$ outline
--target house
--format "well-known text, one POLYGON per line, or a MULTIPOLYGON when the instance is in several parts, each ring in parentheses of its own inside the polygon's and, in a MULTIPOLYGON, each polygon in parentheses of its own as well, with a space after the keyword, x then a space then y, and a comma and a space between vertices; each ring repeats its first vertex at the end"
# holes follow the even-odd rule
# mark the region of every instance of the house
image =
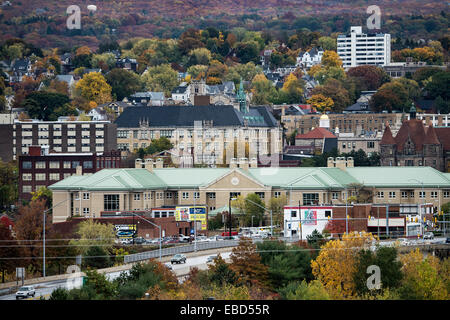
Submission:
POLYGON ((270 68, 270 58, 272 54, 273 50, 264 50, 260 52, 260 62, 264 70, 270 68))
POLYGON ((102 108, 99 107, 91 109, 87 115, 90 117, 92 121, 102 121, 109 120, 108 117, 106 110, 105 110, 102 108))
POLYGON ((189 100, 190 102, 190 85, 189 85, 185 82, 184 82, 180 84, 180 85, 173 89, 172 94, 172 99, 174 102, 178 102, 187 103, 189 100))
POLYGON ((309 132, 305 134, 298 134, 295 138, 295 146, 309 146, 314 147, 314 152, 320 154, 326 152, 330 152, 337 148, 337 137, 329 130, 330 126, 330 122, 329 117, 324 113, 320 118, 320 123, 319 127, 315 128, 309 132))
POLYGON ((72 60, 73 58, 71 53, 64 53, 64 54, 60 56, 61 64, 61 73, 64 74, 68 74, 68 73, 73 71, 74 69, 72 64, 72 60))
POLYGON ((164 105, 165 101, 165 99, 164 92, 136 92, 128 98, 128 102, 129 101, 133 104, 140 104, 150 106, 160 106, 164 105))
POLYGON ((110 109, 110 110, 115 113, 113 114, 117 117, 123 112, 125 108, 132 105, 133 104, 126 102, 128 101, 114 101, 116 102, 111 102, 99 105, 98 108, 106 110, 106 108, 110 109))
POLYGON ((298 66, 292 65, 288 65, 286 66, 277 68, 276 71, 281 77, 284 77, 296 71, 297 67, 298 66))
POLYGON ((297 61, 296 65, 297 67, 308 68, 312 67, 314 65, 320 64, 324 51, 321 47, 315 47, 305 52, 301 51, 298 55, 297 57, 297 61))
POLYGON ((136 72, 138 67, 138 63, 137 63, 136 59, 124 58, 122 59, 118 59, 116 62, 116 67, 130 71, 136 72))
POLYGON ((20 82, 22 81, 23 76, 31 76, 32 74, 32 65, 30 60, 28 59, 16 59, 13 63, 12 65, 10 77, 10 81, 11 83, 20 82))

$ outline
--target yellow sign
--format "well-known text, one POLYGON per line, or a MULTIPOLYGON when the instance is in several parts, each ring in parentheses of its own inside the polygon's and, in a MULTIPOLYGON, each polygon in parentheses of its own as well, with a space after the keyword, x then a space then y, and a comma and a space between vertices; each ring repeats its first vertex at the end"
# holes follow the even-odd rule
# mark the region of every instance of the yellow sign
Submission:
POLYGON ((201 223, 201 230, 207 230, 207 220, 206 207, 204 206, 187 206, 185 207, 176 207, 175 216, 176 221, 200 221, 201 223), (194 211, 195 208, 195 213, 194 211))

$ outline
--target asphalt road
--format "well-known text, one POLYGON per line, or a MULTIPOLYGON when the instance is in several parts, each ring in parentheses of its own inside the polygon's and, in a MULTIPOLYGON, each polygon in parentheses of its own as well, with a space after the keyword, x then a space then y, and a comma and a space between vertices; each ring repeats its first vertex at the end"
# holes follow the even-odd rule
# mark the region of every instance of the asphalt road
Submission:
MULTIPOLYGON (((23 299, 25 300, 38 300, 42 297, 47 299, 55 289, 61 287, 69 289, 81 285, 81 277, 77 277, 71 279, 40 283, 34 285, 35 287, 36 293, 34 298, 23 299)), ((195 257, 187 257, 186 263, 179 264, 175 264, 171 265, 169 261, 164 264, 172 266, 172 270, 176 275, 180 277, 180 281, 182 281, 182 276, 188 273, 191 267, 196 267, 200 269, 207 269, 207 259, 211 254, 204 255, 195 257)), ((118 277, 121 272, 128 272, 128 270, 124 271, 108 273, 107 272, 106 276, 110 281, 118 277)), ((16 300, 15 293, 0 296, 0 300, 16 300)), ((222 258, 226 260, 230 257, 231 251, 229 252, 221 253, 222 258)))

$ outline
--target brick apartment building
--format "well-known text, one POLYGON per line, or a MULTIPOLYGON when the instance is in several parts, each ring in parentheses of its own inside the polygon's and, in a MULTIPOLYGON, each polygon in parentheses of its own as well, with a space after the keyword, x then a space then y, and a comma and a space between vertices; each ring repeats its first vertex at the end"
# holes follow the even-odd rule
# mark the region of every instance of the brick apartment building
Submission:
POLYGON ((75 174, 92 174, 104 168, 120 168, 121 164, 120 152, 116 151, 111 151, 99 153, 49 153, 49 146, 30 146, 27 155, 20 155, 18 160, 19 170, 19 201, 23 200, 27 201, 31 200, 31 192, 35 192, 41 187, 48 186, 75 174))

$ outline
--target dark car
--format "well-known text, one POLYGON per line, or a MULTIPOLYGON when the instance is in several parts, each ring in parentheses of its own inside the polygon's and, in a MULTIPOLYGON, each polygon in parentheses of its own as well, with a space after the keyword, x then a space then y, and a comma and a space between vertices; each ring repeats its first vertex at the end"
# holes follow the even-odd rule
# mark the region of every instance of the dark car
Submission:
POLYGON ((134 243, 137 244, 142 244, 146 242, 146 240, 142 237, 138 237, 134 239, 134 243))
POLYGON ((450 243, 450 238, 446 238, 445 244, 446 243, 450 243))
POLYGON ((177 254, 173 256, 171 260, 171 264, 178 263, 176 264, 182 263, 186 263, 186 256, 182 254, 177 254))

